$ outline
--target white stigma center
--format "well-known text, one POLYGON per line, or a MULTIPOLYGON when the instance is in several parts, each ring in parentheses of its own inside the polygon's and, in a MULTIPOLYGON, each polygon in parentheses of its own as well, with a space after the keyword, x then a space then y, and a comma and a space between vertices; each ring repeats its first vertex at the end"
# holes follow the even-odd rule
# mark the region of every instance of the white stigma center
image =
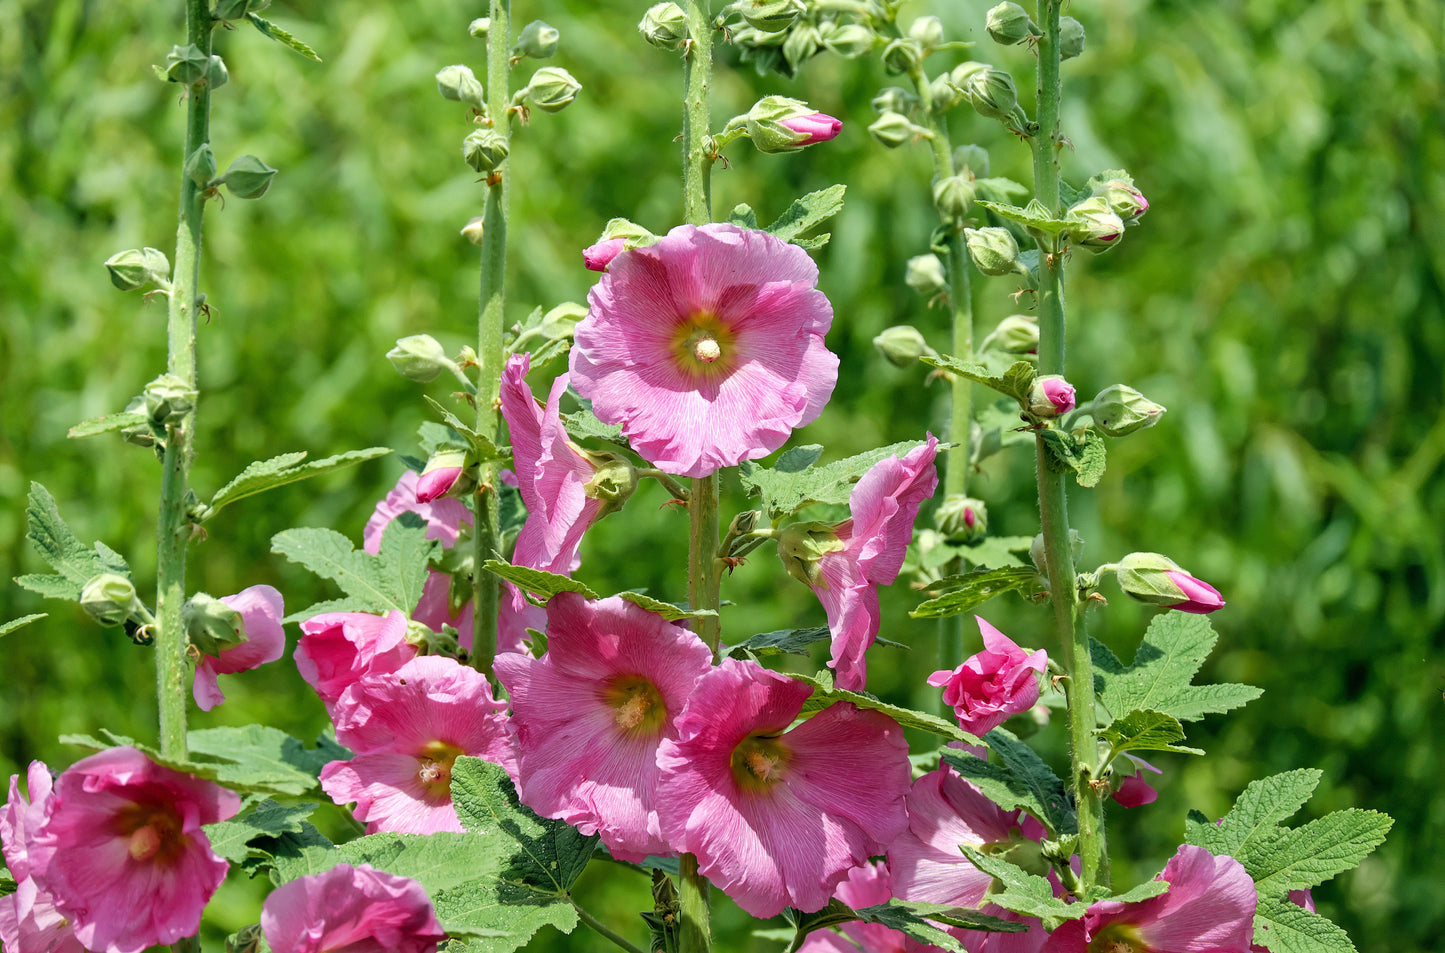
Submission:
POLYGON ((694 353, 699 362, 710 364, 717 361, 721 356, 721 349, 718 343, 711 335, 698 338, 694 346, 694 353))

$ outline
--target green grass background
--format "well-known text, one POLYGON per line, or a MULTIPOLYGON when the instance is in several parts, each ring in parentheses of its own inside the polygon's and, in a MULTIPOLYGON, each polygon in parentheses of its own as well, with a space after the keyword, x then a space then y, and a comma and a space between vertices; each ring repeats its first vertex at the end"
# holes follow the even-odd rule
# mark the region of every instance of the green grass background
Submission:
MULTIPOLYGON (((1296 767, 1320 768, 1325 779, 1301 818, 1353 805, 1387 811, 1398 820, 1389 841, 1358 870, 1315 891, 1321 910, 1348 928, 1361 950, 1431 951, 1445 926, 1445 772, 1435 744, 1445 724, 1445 500, 1442 386, 1445 346, 1444 8, 1432 0, 1259 0, 1213 3, 1102 0, 1071 5, 1089 33, 1086 55, 1065 65, 1065 173, 1076 182, 1110 166, 1130 169, 1153 204, 1142 225, 1105 257, 1075 255, 1070 273, 1069 377, 1086 396, 1117 380, 1132 383, 1171 409, 1158 428, 1111 445, 1110 470, 1097 490, 1071 497, 1088 567, 1139 548, 1166 552, 1226 593, 1230 607, 1213 617, 1222 639, 1202 677, 1259 684, 1266 695, 1240 712, 1189 728, 1205 759, 1165 758, 1160 802, 1110 819, 1117 882, 1149 878, 1177 846, 1188 808, 1217 816, 1249 779, 1296 767)), ((456 61, 483 72, 483 45, 465 33, 478 5, 305 0, 267 12, 322 53, 313 65, 248 29, 217 35, 232 81, 215 95, 212 142, 221 164, 251 152, 282 170, 264 199, 208 207, 203 288, 215 310, 200 332, 202 398, 195 484, 204 497, 252 460, 302 448, 316 457, 378 443, 412 451, 423 389, 394 375, 382 355, 400 335, 429 331, 453 348, 475 338, 477 255, 457 230, 481 210, 482 190, 458 154, 466 117, 434 92, 433 72, 456 61)), ((184 106, 150 70, 182 36, 179 3, 0 0, 0 579, 43 568, 23 540, 27 483, 43 481, 83 539, 103 538, 151 581, 159 471, 151 454, 107 437, 66 440, 69 425, 119 408, 164 366, 164 305, 114 291, 100 263, 119 249, 151 245, 172 253, 184 106)), ((941 428, 942 387, 884 363, 869 342, 883 326, 914 322, 946 351, 944 320, 901 283, 906 259, 925 250, 932 223, 925 147, 885 151, 866 134, 875 90, 895 82, 875 62, 817 58, 793 81, 757 76, 720 46, 713 115, 717 126, 767 92, 801 97, 846 123, 839 139, 796 156, 762 156, 740 144, 715 174, 715 215, 746 201, 767 221, 801 193, 844 181, 849 200, 817 262, 837 316, 828 340, 843 362, 833 404, 794 441, 824 443, 833 458, 941 428)), ((616 214, 663 232, 680 220, 680 60, 642 44, 634 29, 645 3, 517 2, 517 25, 539 16, 563 31, 558 58, 585 86, 573 108, 534 119, 514 140, 509 318, 585 295, 593 280, 579 253, 616 214)), ((0 641, 0 777, 38 756, 57 768, 80 756, 55 735, 104 727, 150 739, 155 716, 151 657, 79 612, 0 586, 0 620, 45 610, 50 617, 0 641)), ((293 609, 332 595, 321 582, 269 552, 270 535, 291 525, 330 526, 355 536, 401 466, 391 458, 231 506, 191 552, 190 584, 219 596, 262 581, 279 587, 293 609)), ((685 521, 653 486, 587 538, 581 576, 601 591, 640 586, 674 600, 685 593, 685 521)), ((823 621, 817 602, 763 550, 724 585, 728 637, 823 621)), ((229 703, 192 721, 198 727, 263 720, 310 738, 326 717, 288 663, 224 681, 229 703)), ((936 627, 906 617, 916 597, 901 587, 884 594, 885 635, 914 648, 874 650, 874 690, 925 703, 917 685, 936 664, 936 627)), ((998 533, 1032 535, 1037 519, 1028 460, 1019 455, 993 463, 976 483, 998 533)), ((908 16, 934 12, 981 57, 1015 72, 1030 107, 1032 61, 1025 50, 994 47, 981 30, 986 3, 911 4, 908 16)), ((589 874, 583 891, 610 922, 639 940, 646 887, 603 868, 589 874)), ((989 147, 995 173, 1030 181, 1027 148, 963 108, 952 117, 953 139, 989 147)), ((1108 590, 1090 629, 1127 658, 1151 613, 1108 590)), ((1047 645, 1043 615, 1018 601, 1000 600, 986 612, 1021 643, 1047 645)), ((220 930, 255 920, 257 890, 233 878, 213 906, 220 930)), ((976 282, 980 331, 1012 310, 1005 281, 976 282)), ((725 949, 749 949, 745 921, 719 904, 725 949)), ((539 938, 538 948, 607 950, 600 937, 539 938)), ((734 485, 724 499, 724 519, 745 505, 734 485)))

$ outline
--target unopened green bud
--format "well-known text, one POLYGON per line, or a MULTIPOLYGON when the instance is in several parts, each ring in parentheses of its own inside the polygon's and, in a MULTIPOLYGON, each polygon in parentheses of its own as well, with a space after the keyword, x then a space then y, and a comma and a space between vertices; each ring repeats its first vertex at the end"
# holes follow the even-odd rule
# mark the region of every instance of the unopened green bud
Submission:
POLYGON ((903 115, 889 111, 884 113, 868 127, 870 134, 885 147, 896 148, 928 134, 928 130, 913 123, 903 115))
POLYGON ((883 114, 891 112, 906 116, 912 112, 919 104, 918 96, 900 87, 885 87, 872 99, 871 104, 877 113, 883 114))
POLYGON ((1017 91, 1013 78, 1009 73, 990 67, 971 72, 964 88, 974 109, 985 117, 1001 120, 1009 119, 1018 105, 1017 91))
POLYGON ((557 112, 574 102, 583 86, 566 70, 559 67, 542 67, 534 73, 524 92, 528 99, 537 107, 547 112, 557 112))
POLYGON ((1115 178, 1107 181, 1095 189, 1095 195, 1104 198, 1114 212, 1128 225, 1134 224, 1149 208, 1149 203, 1140 190, 1128 178, 1115 178))
POLYGON ((158 249, 147 247, 143 249, 131 249, 114 254, 104 263, 113 285, 123 291, 137 290, 152 284, 163 288, 169 285, 170 266, 166 255, 158 249))
POLYGON ((987 535, 987 509, 984 501, 959 494, 949 494, 939 506, 934 519, 937 528, 947 542, 957 544, 973 543, 987 535))
POLYGON ((202 143, 190 155, 186 160, 183 171, 188 178, 199 188, 204 189, 209 187, 216 175, 217 169, 217 162, 213 152, 208 143, 202 143))
POLYGON ((790 27, 807 8, 801 0, 740 0, 732 6, 750 26, 763 33, 777 33, 790 27))
POLYGON ((436 655, 456 658, 459 648, 455 632, 450 626, 444 626, 443 632, 437 632, 423 623, 413 620, 408 620, 404 638, 407 643, 415 647, 418 655, 436 655))
POLYGON ((1060 51, 1061 59, 1066 60, 1079 56, 1085 49, 1085 31, 1083 25, 1076 18, 1064 16, 1060 20, 1060 51))
POLYGON ((398 339, 394 348, 387 352, 386 357, 398 373, 411 380, 424 383, 434 380, 445 370, 456 366, 438 341, 428 334, 416 334, 398 339))
POLYGON ((909 73, 921 64, 924 52, 918 41, 910 38, 898 38, 890 41, 884 49, 883 60, 885 67, 892 73, 909 73))
POLYGON ((777 539, 779 557, 788 573, 810 587, 828 588, 819 564, 823 556, 843 549, 844 545, 835 532, 837 524, 815 521, 790 524, 781 531, 777 539))
POLYGON ((936 351, 929 346, 920 331, 911 325, 898 325, 886 329, 873 339, 874 347, 893 365, 902 368, 914 366, 925 355, 936 356, 936 351))
POLYGON ((258 158, 252 155, 245 155, 233 161, 219 180, 235 197, 243 199, 256 199, 264 195, 277 171, 258 158))
POLYGON ((976 178, 983 178, 989 176, 990 162, 988 151, 977 144, 966 144, 955 149, 952 157, 955 169, 961 173, 966 171, 970 173, 976 178))
POLYGON ((211 90, 216 90, 227 84, 229 77, 228 69, 219 55, 212 55, 208 62, 204 76, 205 85, 211 90))
POLYGON ((966 228, 964 232, 967 250, 976 268, 984 275, 998 277, 1013 274, 1026 269, 1019 260, 1019 250, 1016 239, 1008 229, 1001 227, 987 227, 979 229, 966 228))
POLYGON ((80 600, 81 607, 93 620, 103 626, 110 627, 122 625, 132 617, 138 606, 143 609, 132 581, 127 577, 114 573, 102 573, 89 580, 82 589, 80 600))
POLYGON ((916 18, 909 26, 908 35, 922 50, 922 54, 926 56, 943 43, 944 37, 944 30, 941 20, 936 16, 929 15, 916 18))
POLYGON ((818 53, 822 45, 822 36, 816 28, 808 24, 800 24, 780 35, 785 37, 781 49, 785 62, 795 71, 805 62, 818 53))
POLYGON ((942 262, 936 255, 929 253, 908 259, 905 281, 907 285, 917 291, 927 299, 947 290, 948 284, 946 273, 942 262))
POLYGON ((964 98, 964 93, 951 83, 949 74, 943 73, 933 79, 929 85, 931 102, 933 110, 938 113, 944 113, 958 105, 964 98))
POLYGON ((497 130, 490 128, 481 128, 469 133, 462 145, 463 158, 473 169, 480 173, 489 173, 501 165, 507 158, 509 151, 509 145, 505 137, 497 130))
POLYGON ((245 624, 243 614, 220 599, 204 593, 197 593, 186 601, 182 608, 182 622, 189 642, 203 655, 217 657, 223 649, 246 641, 245 624))
POLYGON ((988 11, 986 21, 986 29, 990 37, 997 43, 1007 46, 1015 45, 1023 42, 1031 36, 1041 35, 1041 30, 1032 20, 1023 7, 1013 2, 1002 2, 988 11))
POLYGON ((1167 408, 1148 399, 1135 389, 1121 384, 1115 384, 1101 391, 1090 404, 1089 411, 1101 433, 1109 437, 1121 437, 1152 426, 1159 421, 1167 408))
POLYGON ((177 375, 164 374, 149 383, 143 391, 144 409, 149 419, 159 427, 180 423, 185 416, 193 411, 198 392, 177 375))
POLYGON ((661 49, 672 51, 679 50, 690 37, 686 14, 678 4, 673 2, 664 2, 656 4, 648 9, 639 24, 638 28, 645 40, 650 44, 661 49))
POLYGON ((1026 354, 1036 352, 1039 344, 1039 327, 1036 319, 1030 315, 1016 314, 1005 318, 987 335, 979 346, 980 352, 992 349, 1011 354, 1026 354))
POLYGON ((210 56, 194 44, 183 46, 174 46, 166 58, 165 78, 170 82, 175 82, 185 86, 190 86, 205 80, 210 63, 210 56))
POLYGON ((475 216, 468 220, 467 224, 460 230, 460 234, 473 244, 479 246, 482 244, 484 233, 484 218, 480 216, 475 216))
POLYGON ((823 39, 824 46, 832 52, 846 58, 856 58, 869 52, 873 47, 877 36, 863 24, 852 23, 837 26, 825 35, 823 39))
POLYGON ((598 514, 598 519, 620 510, 637 488, 638 476, 634 467, 622 456, 615 453, 580 450, 595 469, 594 476, 584 485, 587 497, 603 501, 603 505, 598 514))
POLYGON ((555 54, 560 40, 559 30, 540 20, 534 20, 526 25, 519 34, 510 52, 513 58, 530 57, 536 59, 546 59, 555 54))
POLYGON ((468 27, 468 34, 474 38, 486 39, 488 35, 490 27, 490 17, 481 17, 471 20, 468 27))
POLYGON ((1120 216, 1114 212, 1107 200, 1101 196, 1094 196, 1078 203, 1069 209, 1065 218, 1067 225, 1065 233, 1071 244, 1087 249, 1096 254, 1115 246, 1123 233, 1125 226, 1120 216))
POLYGON ((940 215, 945 221, 961 219, 966 216, 974 200, 975 189, 972 181, 963 175, 954 175, 934 180, 932 187, 932 192, 935 206, 940 215))
MULTIPOLYGON (((1042 533, 1035 535, 1030 547, 1030 558, 1038 572, 1047 581, 1049 576, 1046 563, 1044 538, 1042 533)), ((1078 531, 1074 529, 1069 529, 1069 537, 1072 560, 1077 564, 1084 552, 1084 541, 1078 531)))
POLYGON ((436 79, 438 91, 444 99, 466 103, 481 111, 484 107, 484 87, 468 66, 458 64, 447 66, 437 72, 436 79))

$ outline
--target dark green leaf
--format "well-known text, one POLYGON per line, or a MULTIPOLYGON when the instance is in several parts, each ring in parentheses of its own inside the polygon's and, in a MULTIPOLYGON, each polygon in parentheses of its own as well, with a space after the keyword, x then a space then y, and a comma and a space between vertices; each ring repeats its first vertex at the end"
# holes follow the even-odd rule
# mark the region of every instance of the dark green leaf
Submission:
POLYGON ((966 379, 985 385, 1024 405, 1028 403, 1037 372, 1031 361, 1017 360, 1011 356, 991 352, 984 355, 982 362, 964 362, 950 355, 925 356, 920 359, 925 363, 966 379))
POLYGON ((1347 809, 1331 813, 1297 828, 1281 830, 1281 836, 1253 841, 1235 855, 1252 877, 1261 896, 1281 896, 1291 890, 1310 888, 1356 866, 1384 840, 1393 823, 1390 817, 1376 812, 1358 809, 1347 809))
MULTIPOLYGON (((802 453, 786 452, 773 467, 764 467, 751 461, 744 461, 739 467, 739 475, 747 494, 761 497, 768 516, 774 519, 790 516, 805 506, 822 503, 847 504, 854 483, 873 465, 888 457, 904 455, 920 445, 921 441, 905 441, 859 454, 824 466, 805 465, 793 470, 805 457, 802 453)), ((796 448, 810 453, 812 448, 796 448)))
POLYGON ((212 851, 234 863, 241 863, 250 855, 249 842, 262 837, 275 837, 286 833, 299 834, 303 833, 302 822, 319 806, 313 802, 284 805, 269 799, 250 801, 240 814, 230 820, 204 826, 203 830, 210 841, 212 851))
POLYGON ((1183 728, 1176 718, 1158 711, 1136 709, 1117 719, 1099 731, 1100 737, 1111 745, 1115 752, 1143 750, 1193 754, 1204 754, 1201 750, 1174 744, 1184 738, 1183 728))
POLYGON ((97 575, 108 572, 129 576, 129 567, 113 551, 101 546, 89 547, 79 541, 60 515, 53 498, 43 485, 32 481, 27 502, 27 538, 41 558, 72 585, 66 585, 55 578, 42 583, 32 575, 20 576, 20 584, 49 597, 78 600, 84 585, 97 575))
POLYGON ((830 679, 789 673, 789 677, 810 685, 815 691, 804 704, 801 712, 805 715, 823 710, 839 702, 849 702, 861 709, 878 711, 892 718, 902 726, 925 731, 954 740, 977 743, 976 737, 964 731, 955 723, 931 714, 886 703, 867 695, 833 687, 830 679))
POLYGON ((986 854, 965 843, 960 849, 967 859, 979 870, 995 878, 994 889, 988 893, 989 902, 1024 915, 1039 917, 1050 932, 1063 922, 1084 916, 1087 904, 1079 903, 1069 904, 1054 896, 1052 885, 1046 878, 1032 874, 1000 858, 986 854))
POLYGON ((744 657, 749 654, 759 657, 784 654, 808 655, 810 646, 831 639, 831 631, 825 626, 811 628, 779 630, 758 634, 726 648, 724 654, 734 657, 744 657))
POLYGON ((1254 916, 1254 943, 1264 947, 1273 953, 1355 953, 1356 948, 1343 930, 1328 919, 1294 904, 1271 898, 1260 898, 1254 916))
POLYGON ((1007 810, 1022 809, 1042 822, 1053 838, 1077 832, 1077 821, 1062 782, 1047 764, 1028 746, 1003 729, 995 728, 983 740, 1004 763, 999 765, 962 752, 945 751, 942 758, 963 777, 971 782, 988 798, 1007 810))
POLYGON ((748 204, 742 203, 734 207, 726 220, 729 223, 747 229, 758 229, 758 221, 756 213, 748 204))
POLYGON ((1217 825, 1202 816, 1192 816, 1186 828, 1185 843, 1205 848, 1215 854, 1235 856, 1255 841, 1270 834, 1284 821, 1296 813, 1310 797, 1322 777, 1322 772, 1315 769, 1298 769, 1250 782, 1236 800, 1232 808, 1217 825))
POLYGON ((1096 682, 1101 700, 1111 713, 1127 713, 1136 709, 1149 709, 1165 713, 1183 721, 1197 720, 1206 714, 1223 712, 1246 703, 1261 694, 1261 689, 1241 684, 1191 685, 1192 679, 1213 647, 1217 638, 1206 616, 1168 611, 1154 617, 1129 669, 1119 672, 1097 671, 1096 682))
MULTIPOLYGON (((404 512, 391 522, 384 531, 379 554, 356 551, 348 538, 332 530, 320 528, 300 528, 283 531, 272 538, 272 550, 337 583, 347 596, 348 600, 328 602, 327 607, 344 606, 349 610, 382 614, 398 610, 408 617, 417 604, 427 577, 427 560, 439 543, 426 539, 425 519, 414 513, 404 512)), ((290 614, 286 621, 308 618, 315 613, 310 608, 290 614)))
POLYGON ((941 593, 922 603, 910 612, 912 618, 939 618, 972 611, 998 595, 1018 589, 1038 589, 1038 572, 1031 567, 1007 567, 995 569, 987 569, 948 577, 930 586, 930 592, 941 593))
POLYGON ((545 601, 562 592, 578 592, 588 599, 599 599, 599 595, 581 582, 562 575, 515 565, 501 560, 488 560, 483 564, 483 568, 529 592, 536 594, 545 601))
POLYGON ((237 476, 218 491, 200 513, 199 518, 205 520, 215 515, 223 506, 270 489, 355 465, 391 453, 390 448, 373 447, 335 455, 309 463, 302 462, 307 455, 304 451, 283 454, 270 459, 251 463, 237 476))
POLYGON ((1079 434, 1053 429, 1044 430, 1040 432, 1048 457, 1048 465, 1053 472, 1072 471, 1078 484, 1082 487, 1093 487, 1100 481, 1106 469, 1106 445, 1102 436, 1090 427, 1079 434))
POLYGON ((717 616, 716 610, 694 610, 671 603, 658 600, 641 592, 623 591, 618 596, 670 621, 676 621, 717 616))

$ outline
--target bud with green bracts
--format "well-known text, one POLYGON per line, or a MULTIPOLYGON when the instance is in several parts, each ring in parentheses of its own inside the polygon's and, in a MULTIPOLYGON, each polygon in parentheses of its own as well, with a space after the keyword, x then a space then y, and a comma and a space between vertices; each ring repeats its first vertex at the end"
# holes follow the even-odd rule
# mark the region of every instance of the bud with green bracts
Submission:
POLYGON ((558 67, 542 67, 535 72, 523 92, 528 100, 540 109, 547 112, 557 112, 574 102, 582 87, 580 83, 565 69, 558 67))
POLYGON ((170 264, 165 254, 158 249, 147 247, 143 249, 129 249, 115 254, 104 262, 113 285, 123 291, 138 290, 152 284, 164 289, 169 287, 170 264))
POLYGON ((189 642, 203 655, 217 657, 224 649, 246 641, 245 622, 242 613, 219 599, 204 593, 195 593, 182 607, 182 622, 189 642))
POLYGON ((115 573, 102 573, 90 579, 81 590, 80 606, 93 620, 103 626, 110 627, 119 626, 133 619, 148 620, 150 614, 138 597, 133 583, 128 577, 115 573))
POLYGON ((897 325, 884 330, 873 339, 874 346, 888 362, 899 368, 913 367, 924 355, 936 357, 938 353, 928 345, 920 331, 911 325, 897 325))
POLYGON ((472 106, 480 111, 484 111, 484 88, 471 69, 465 65, 455 64, 444 67, 436 73, 437 92, 445 99, 464 103, 472 106))
POLYGON ((509 145, 506 138, 497 130, 490 128, 483 128, 472 131, 465 139, 462 146, 462 153, 465 161, 475 170, 480 173, 489 173, 499 167, 506 159, 509 153, 509 145))
POLYGON ((995 42, 1007 46, 1015 45, 1026 41, 1030 36, 1041 36, 1041 30, 1032 20, 1023 7, 1013 2, 1003 2, 990 9, 986 16, 986 31, 995 42))
POLYGON ((559 30, 540 20, 534 20, 526 25, 519 34, 510 52, 513 58, 530 57, 536 59, 546 59, 555 54, 560 40, 559 30))
POLYGON ((998 277, 1018 273, 1026 273, 1029 269, 1019 261, 1019 248, 1016 240, 1008 229, 1001 227, 986 227, 979 229, 965 228, 964 233, 967 250, 976 268, 984 275, 998 277))
POLYGON ((942 261, 935 255, 931 253, 913 257, 908 260, 905 280, 906 284, 927 298, 946 291, 948 287, 947 277, 942 261))
POLYGON ((950 494, 940 505, 934 517, 936 527, 947 542, 957 544, 973 543, 985 536, 987 532, 987 509, 984 501, 958 494, 950 494))
POLYGON ((387 352, 386 356, 398 373, 411 380, 424 383, 434 380, 445 370, 454 369, 456 365, 448 356, 440 343, 429 334, 417 334, 398 339, 394 348, 387 352))
POLYGON ((987 335, 979 346, 979 351, 997 350, 1004 353, 1021 355, 1035 353, 1039 343, 1039 328, 1036 317, 1016 313, 1005 318, 987 335))
POLYGON ((647 10, 639 24, 638 28, 646 42, 661 49, 672 51, 680 50, 689 38, 686 14, 679 5, 673 2, 662 2, 654 5, 647 10))
POLYGON ((1135 389, 1121 384, 1116 384, 1102 390, 1087 407, 1089 412, 1100 432, 1109 437, 1121 437, 1152 426, 1157 423, 1167 409, 1148 399, 1135 389))
POLYGON ((836 534, 836 524, 816 521, 793 523, 784 528, 778 536, 778 550, 780 559, 789 574, 810 587, 826 587, 819 563, 824 555, 844 549, 845 545, 836 534))
POLYGON ((239 199, 256 199, 264 195, 278 171, 253 155, 245 155, 233 161, 216 182, 225 185, 230 193, 239 199))
POLYGON ((1156 553, 1130 553, 1116 565, 1101 567, 1101 571, 1112 569, 1125 593, 1143 602, 1196 614, 1206 614, 1221 608, 1226 604, 1218 590, 1188 573, 1167 557, 1156 553))

